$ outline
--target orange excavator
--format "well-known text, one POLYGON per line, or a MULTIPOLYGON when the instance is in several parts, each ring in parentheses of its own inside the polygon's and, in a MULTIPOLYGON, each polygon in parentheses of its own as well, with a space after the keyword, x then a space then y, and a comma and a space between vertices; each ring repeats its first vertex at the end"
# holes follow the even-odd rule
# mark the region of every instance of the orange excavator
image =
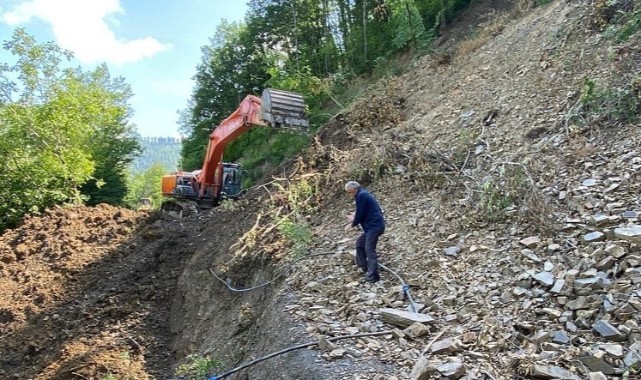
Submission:
POLYGON ((298 133, 306 133, 309 129, 309 123, 306 116, 305 104, 302 95, 296 93, 272 89, 265 89, 260 98, 253 95, 247 95, 238 108, 215 128, 210 136, 205 158, 202 169, 191 172, 178 172, 163 176, 161 185, 163 196, 167 197, 162 206, 162 210, 180 217, 186 216, 199 210, 214 207, 223 199, 236 199, 243 194, 243 171, 240 164, 222 162, 225 146, 253 127, 261 126, 298 133))

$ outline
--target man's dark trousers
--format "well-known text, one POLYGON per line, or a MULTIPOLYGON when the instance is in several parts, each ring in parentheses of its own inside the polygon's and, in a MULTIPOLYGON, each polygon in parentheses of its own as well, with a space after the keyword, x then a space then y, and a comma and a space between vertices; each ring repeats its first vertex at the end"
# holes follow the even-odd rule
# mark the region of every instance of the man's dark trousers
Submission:
POLYGON ((356 242, 356 263, 362 270, 367 272, 366 276, 378 279, 380 277, 379 273, 376 248, 379 237, 384 233, 384 230, 377 230, 373 231, 369 231, 362 234, 359 237, 356 242))

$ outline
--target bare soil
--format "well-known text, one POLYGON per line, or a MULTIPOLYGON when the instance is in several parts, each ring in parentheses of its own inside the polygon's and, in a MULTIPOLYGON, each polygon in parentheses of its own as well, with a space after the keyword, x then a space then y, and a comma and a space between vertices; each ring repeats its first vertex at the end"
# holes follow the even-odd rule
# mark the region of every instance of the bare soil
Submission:
MULTIPOLYGON (((544 266, 560 271, 589 269, 604 250, 581 239, 581 234, 599 229, 585 220, 614 202, 629 210, 640 210, 638 124, 622 124, 608 130, 571 123, 586 76, 606 82, 614 71, 621 76, 638 70, 640 53, 634 44, 614 49, 591 25, 593 14, 584 2, 555 1, 544 7, 529 8, 533 2, 479 1, 459 22, 443 30, 434 54, 415 60, 405 74, 382 81, 367 96, 324 126, 305 153, 279 168, 244 199, 189 218, 176 219, 152 212, 137 212, 104 205, 93 207, 58 207, 28 218, 0 238, 0 379, 169 379, 191 353, 220 359, 219 373, 282 349, 324 337, 393 329, 380 321, 380 307, 406 308, 408 304, 395 277, 386 271, 378 284, 364 284, 349 257, 356 233, 343 231, 344 216, 354 205, 341 191, 344 181, 355 178, 378 195, 389 224, 380 244, 380 260, 410 282, 415 300, 438 319, 426 336, 411 338, 386 337, 345 340, 331 350, 315 347, 292 351, 233 374, 230 379, 409 379, 414 365, 436 339, 471 337, 461 352, 429 357, 444 363, 455 357, 466 362, 466 379, 529 379, 537 347, 529 344, 537 333, 562 330, 568 325, 550 315, 564 307, 544 289, 530 283, 529 299, 520 299, 511 292, 544 266), (537 194, 544 193, 546 202, 529 202, 498 211, 508 217, 495 220, 482 217, 494 199, 482 198, 484 182, 515 166, 525 168, 523 181, 532 180, 537 194), (292 189, 300 183, 311 184, 317 191, 301 203, 307 208, 299 223, 309 226, 314 235, 305 259, 291 255, 292 242, 285 239, 272 216, 293 215, 292 189), (620 185, 584 198, 582 180, 594 178, 620 185), (534 263, 523 257, 521 238, 540 235, 540 245, 529 248, 543 259, 534 263), (578 219, 580 230, 568 232, 562 221, 578 219), (461 250, 457 257, 444 256, 444 249, 455 245, 461 250)), ((574 343, 551 360, 585 377, 587 373, 576 365, 579 349, 599 341, 588 328, 572 334, 574 343)), ((636 333, 634 324, 598 309, 592 315, 626 325, 632 342, 636 333)), ((632 270, 607 275, 632 284, 633 264, 621 262, 632 270)), ((637 245, 615 242, 635 257, 637 245)), ((639 285, 622 286, 630 300, 639 285)), ((501 189, 511 185, 502 176, 501 189)))

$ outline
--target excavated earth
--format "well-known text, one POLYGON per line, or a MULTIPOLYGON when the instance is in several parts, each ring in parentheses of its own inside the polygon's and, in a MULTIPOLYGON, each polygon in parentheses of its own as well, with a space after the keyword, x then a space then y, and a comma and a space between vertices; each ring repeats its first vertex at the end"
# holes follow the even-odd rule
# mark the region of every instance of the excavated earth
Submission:
POLYGON ((170 379, 191 354, 220 360, 214 375, 303 343, 318 343, 284 353, 230 374, 229 379, 634 379, 641 367, 641 198, 641 144, 637 117, 623 117, 617 92, 597 93, 593 86, 633 91, 637 102, 625 111, 638 116, 637 76, 641 68, 640 35, 615 45, 603 25, 619 13, 632 12, 629 1, 553 1, 545 6, 525 7, 531 2, 478 2, 462 21, 463 26, 446 31, 434 53, 415 61, 405 74, 382 81, 363 98, 323 127, 304 154, 281 167, 265 184, 250 190, 248 198, 184 220, 107 206, 58 208, 25 219, 21 226, 0 235, 0 379, 170 379), (357 232, 342 230, 353 204, 341 189, 347 179, 357 179, 378 197, 389 225, 378 246, 383 279, 375 284, 364 283, 351 257, 357 232))

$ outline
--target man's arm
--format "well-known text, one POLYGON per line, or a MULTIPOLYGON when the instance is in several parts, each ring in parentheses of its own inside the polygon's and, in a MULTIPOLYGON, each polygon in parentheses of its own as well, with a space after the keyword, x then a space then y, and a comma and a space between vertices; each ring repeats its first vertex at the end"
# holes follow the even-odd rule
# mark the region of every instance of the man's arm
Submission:
POLYGON ((363 222, 367 212, 367 204, 368 200, 365 194, 358 194, 355 200, 356 206, 356 211, 353 218, 352 222, 352 226, 355 227, 363 222))

